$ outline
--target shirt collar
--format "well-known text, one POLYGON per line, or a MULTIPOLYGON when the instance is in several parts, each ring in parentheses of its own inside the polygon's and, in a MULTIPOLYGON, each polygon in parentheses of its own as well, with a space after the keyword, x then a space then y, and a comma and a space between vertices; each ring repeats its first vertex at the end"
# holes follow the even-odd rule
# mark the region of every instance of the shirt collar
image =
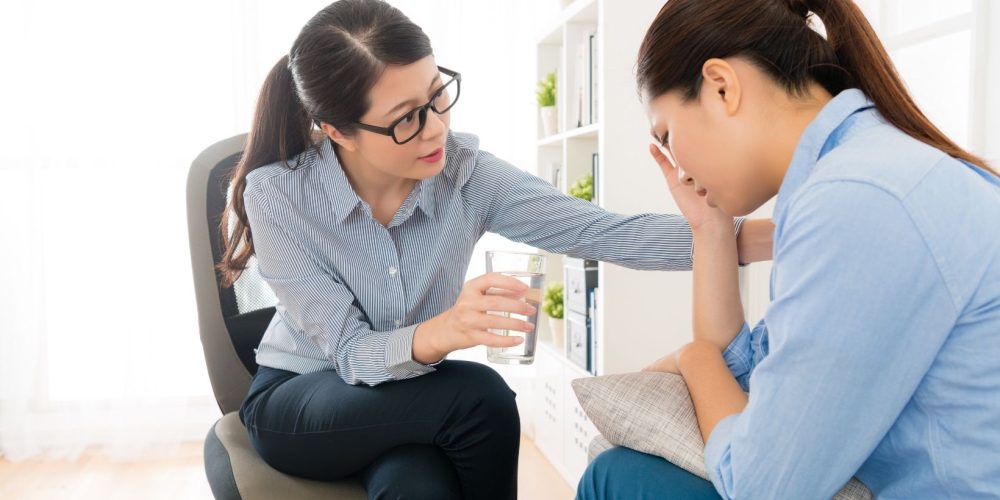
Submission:
POLYGON ((859 112, 875 106, 861 90, 853 88, 842 91, 823 107, 814 120, 808 125, 799 141, 778 193, 772 218, 776 221, 780 219, 794 193, 806 182, 820 158, 839 144, 850 124, 849 118, 859 112))
POLYGON ((433 218, 434 196, 433 183, 436 176, 417 182, 404 202, 391 221, 388 227, 394 227, 399 225, 409 219, 418 208, 430 218, 433 218))
POLYGON ((318 165, 322 173, 323 186, 329 198, 338 221, 343 222, 350 213, 360 205, 362 201, 352 188, 329 139, 324 138, 319 146, 319 154, 318 165))
MULTIPOLYGON (((324 188, 331 201, 334 213, 337 218, 338 222, 343 222, 355 209, 364 204, 363 200, 358 196, 352 187, 334 150, 330 140, 324 139, 319 146, 318 166, 323 173, 322 180, 324 188)), ((399 222, 393 222, 393 226, 407 219, 418 206, 428 217, 433 218, 435 211, 435 195, 434 184, 436 176, 418 182, 414 187, 414 191, 403 204, 404 216, 399 222), (412 199, 416 199, 416 207, 412 206, 412 199)))
POLYGON ((419 189, 419 197, 417 206, 423 211, 425 215, 432 219, 434 218, 436 203, 436 195, 434 187, 437 179, 441 174, 436 175, 418 182, 414 189, 419 189))

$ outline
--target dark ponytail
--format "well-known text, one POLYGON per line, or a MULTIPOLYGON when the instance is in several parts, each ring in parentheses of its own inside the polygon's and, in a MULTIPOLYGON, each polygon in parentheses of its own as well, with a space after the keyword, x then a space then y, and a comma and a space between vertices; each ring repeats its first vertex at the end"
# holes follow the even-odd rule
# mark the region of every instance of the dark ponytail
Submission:
POLYGON ((670 0, 660 11, 647 32, 640 49, 637 67, 637 77, 640 93, 651 98, 678 89, 687 100, 697 96, 702 84, 701 70, 704 62, 712 58, 745 57, 792 94, 800 94, 814 81, 834 95, 848 88, 857 87, 865 93, 888 122, 912 137, 936 148, 951 156, 971 163, 999 176, 984 160, 962 149, 931 123, 916 105, 902 81, 884 47, 861 11, 852 0, 670 0), (813 13, 824 23, 827 34, 826 40, 810 26, 813 13))
POLYGON ((407 65, 433 54, 429 40, 421 29, 398 10, 382 0, 339 0, 323 9, 307 22, 296 39, 288 56, 283 57, 269 72, 262 87, 243 155, 230 176, 231 194, 220 224, 224 253, 217 267, 224 287, 232 286, 254 254, 252 235, 244 205, 244 193, 247 175, 256 168, 279 162, 286 168, 295 169, 300 165, 291 162, 309 148, 316 146, 319 136, 312 125, 325 122, 347 135, 356 131, 354 126, 367 111, 370 105, 368 93, 386 65, 407 65))
POLYGON ((247 174, 255 168, 280 161, 288 168, 296 168, 288 164, 288 159, 304 151, 311 140, 312 122, 296 96, 292 74, 288 67, 288 57, 284 56, 269 72, 262 87, 246 146, 240 160, 231 175, 230 185, 231 189, 227 209, 223 212, 220 226, 224 252, 221 260, 217 267, 221 274, 223 286, 228 287, 233 284, 254 253, 251 232, 244 205, 244 192, 247 174), (228 230, 232 226, 232 233, 228 230))
POLYGON ((898 74, 882 43, 858 6, 851 0, 809 0, 803 3, 822 20, 826 28, 828 43, 832 46, 840 63, 854 79, 853 86, 861 89, 875 104, 878 110, 887 121, 907 134, 952 156, 991 171, 995 175, 1000 175, 989 167, 983 159, 966 151, 951 140, 927 118, 917 106, 898 74))

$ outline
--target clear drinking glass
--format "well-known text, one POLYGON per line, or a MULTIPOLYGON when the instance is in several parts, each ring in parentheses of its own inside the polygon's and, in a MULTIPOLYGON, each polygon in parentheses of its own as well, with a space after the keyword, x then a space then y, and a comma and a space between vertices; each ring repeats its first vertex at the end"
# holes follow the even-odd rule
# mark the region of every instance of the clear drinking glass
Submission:
MULTIPOLYGON (((504 348, 488 347, 487 357, 490 362, 508 364, 531 364, 534 360, 537 337, 537 323, 542 295, 542 285, 544 278, 546 261, 545 256, 531 253, 488 251, 486 255, 486 264, 487 272, 496 272, 516 278, 527 285, 530 289, 520 298, 536 308, 536 312, 531 316, 502 312, 488 312, 491 314, 523 320, 536 326, 528 333, 520 331, 491 329, 490 332, 498 335, 523 337, 524 341, 520 345, 504 348)), ((487 293, 503 294, 504 290, 490 289, 487 293)))

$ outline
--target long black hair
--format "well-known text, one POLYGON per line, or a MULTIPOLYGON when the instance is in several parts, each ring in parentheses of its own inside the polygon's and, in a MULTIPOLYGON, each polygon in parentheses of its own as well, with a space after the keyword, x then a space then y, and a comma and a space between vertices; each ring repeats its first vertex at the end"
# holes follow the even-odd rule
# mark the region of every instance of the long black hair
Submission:
POLYGON ((382 0, 339 0, 324 8, 306 23, 293 44, 289 54, 278 61, 268 74, 260 92, 245 151, 230 177, 232 192, 220 225, 224 250, 223 257, 217 266, 224 286, 231 286, 245 268, 254 251, 252 236, 245 209, 243 193, 247 174, 257 168, 280 161, 289 170, 298 167, 289 161, 314 145, 314 125, 324 121, 346 135, 355 132, 355 125, 370 107, 369 92, 387 65, 408 65, 433 54, 430 42, 423 30, 400 11, 382 0), (236 217, 230 233, 231 217, 236 217))

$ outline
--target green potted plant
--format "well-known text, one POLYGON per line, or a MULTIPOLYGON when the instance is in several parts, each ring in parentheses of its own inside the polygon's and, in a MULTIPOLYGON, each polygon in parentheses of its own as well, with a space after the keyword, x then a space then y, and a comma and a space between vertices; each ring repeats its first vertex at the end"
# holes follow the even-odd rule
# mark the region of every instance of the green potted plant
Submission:
POLYGON ((542 304, 542 309, 548 317, 549 324, 553 339, 553 344, 561 350, 564 346, 565 334, 564 317, 564 285, 561 283, 551 283, 545 288, 542 304))
POLYGON ((538 89, 536 93, 543 128, 543 132, 546 137, 557 133, 556 90, 556 76, 555 72, 550 72, 542 80, 538 82, 538 89))
POLYGON ((588 175, 578 180, 569 188, 568 193, 572 196, 588 201, 593 201, 593 175, 588 175))

